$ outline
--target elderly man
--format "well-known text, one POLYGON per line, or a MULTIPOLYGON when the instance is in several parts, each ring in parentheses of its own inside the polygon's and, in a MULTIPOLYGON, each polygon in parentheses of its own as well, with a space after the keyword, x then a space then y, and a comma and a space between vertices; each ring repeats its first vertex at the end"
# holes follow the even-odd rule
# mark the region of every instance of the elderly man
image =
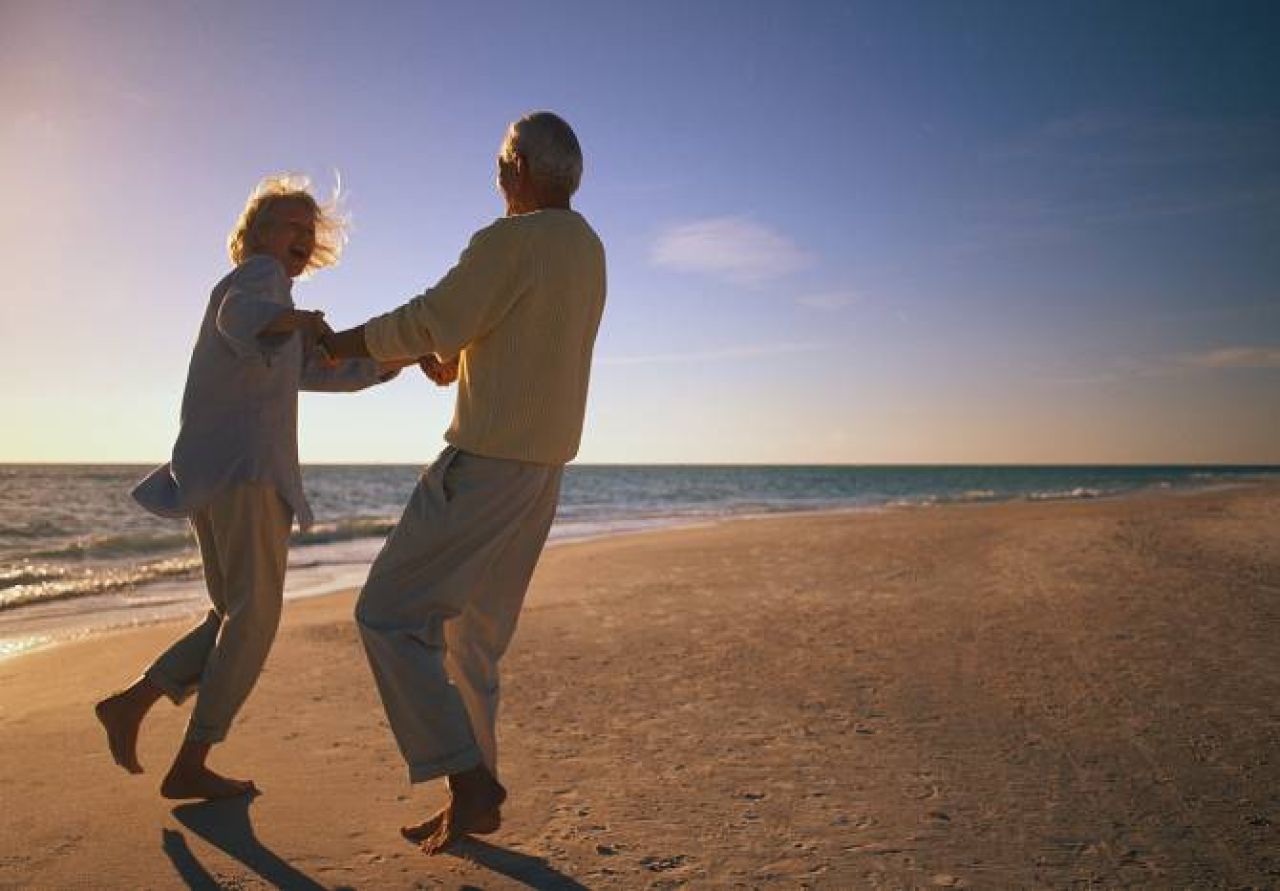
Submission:
POLYGON ((402 831, 434 854, 462 835, 496 831, 506 791, 498 781, 495 728, 498 699, 498 663, 512 637, 525 592, 555 514, 563 466, 576 455, 582 430, 592 350, 605 299, 605 260, 602 244, 588 222, 569 206, 583 171, 581 150, 571 127, 555 114, 538 111, 510 125, 498 158, 498 181, 507 215, 475 234, 456 265, 436 285, 395 310, 322 341, 334 358, 370 356, 385 361, 419 357, 437 384, 458 380, 459 388, 447 446, 421 479, 401 519, 374 563, 356 606, 356 618, 389 721, 414 783, 447 776, 449 804, 425 822, 402 831))

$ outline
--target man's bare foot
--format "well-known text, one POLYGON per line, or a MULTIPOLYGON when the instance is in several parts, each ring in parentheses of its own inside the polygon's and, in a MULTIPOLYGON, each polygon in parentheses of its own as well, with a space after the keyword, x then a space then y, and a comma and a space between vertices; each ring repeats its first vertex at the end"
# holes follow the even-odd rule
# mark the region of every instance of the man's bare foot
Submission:
MULTIPOLYGON (((441 827, 449 811, 448 807, 444 807, 421 823, 408 826, 401 827, 400 832, 405 839, 416 844, 420 844, 435 834, 441 827)), ((491 817, 479 819, 475 821, 476 828, 471 829, 468 834, 484 835, 494 833, 500 828, 501 822, 500 808, 493 808, 491 817)))
POLYGON ((416 843, 421 843, 434 834, 442 824, 448 809, 444 807, 421 823, 409 826, 403 826, 400 830, 402 836, 409 841, 416 843))
POLYGON ((142 706, 127 691, 108 697, 95 705, 95 715, 106 731, 109 748, 114 762, 133 774, 143 773, 143 769, 137 758, 136 750, 137 738, 141 722, 150 704, 142 706))
POLYGON ((420 843, 421 849, 428 855, 438 854, 462 836, 490 834, 497 831, 502 823, 500 807, 507 797, 507 792, 486 767, 480 766, 459 774, 451 775, 449 781, 451 796, 449 804, 442 811, 414 829, 425 829, 434 822, 434 828, 420 843))
POLYGON ((163 781, 160 790, 163 797, 176 800, 191 799, 218 800, 248 794, 257 794, 258 790, 251 780, 239 780, 223 777, 202 765, 195 768, 181 768, 176 764, 163 781))

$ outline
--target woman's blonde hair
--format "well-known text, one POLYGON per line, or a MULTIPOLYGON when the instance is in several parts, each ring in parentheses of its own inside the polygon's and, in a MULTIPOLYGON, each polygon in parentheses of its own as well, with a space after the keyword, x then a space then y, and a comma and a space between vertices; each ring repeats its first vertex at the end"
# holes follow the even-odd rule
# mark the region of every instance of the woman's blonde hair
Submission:
POLYGON ((311 194, 309 177, 297 174, 279 174, 265 177, 254 189, 227 241, 228 250, 232 263, 239 266, 257 247, 257 238, 271 218, 272 211, 282 203, 301 202, 313 211, 315 218, 315 247, 303 275, 337 264, 347 240, 348 220, 341 205, 341 182, 336 183, 332 197, 322 204, 311 194))

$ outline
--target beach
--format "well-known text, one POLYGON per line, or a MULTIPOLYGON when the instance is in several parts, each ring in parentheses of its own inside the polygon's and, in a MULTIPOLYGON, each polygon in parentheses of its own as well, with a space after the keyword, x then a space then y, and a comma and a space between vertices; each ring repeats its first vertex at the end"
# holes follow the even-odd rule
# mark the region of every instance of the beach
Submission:
POLYGON ((504 670, 501 777, 511 791, 500 832, 428 859, 396 833, 442 802, 440 784, 409 787, 351 620, 354 591, 290 602, 267 670, 212 767, 255 779, 265 793, 251 801, 176 805, 156 793, 189 711, 159 703, 143 729, 139 752, 148 773, 131 777, 112 764, 91 704, 132 678, 182 627, 171 622, 90 637, 1 661, 0 888, 446 888, 1277 887, 1280 876, 1280 486, 1269 484, 1067 501, 959 504, 751 519, 563 544, 544 554, 504 670))

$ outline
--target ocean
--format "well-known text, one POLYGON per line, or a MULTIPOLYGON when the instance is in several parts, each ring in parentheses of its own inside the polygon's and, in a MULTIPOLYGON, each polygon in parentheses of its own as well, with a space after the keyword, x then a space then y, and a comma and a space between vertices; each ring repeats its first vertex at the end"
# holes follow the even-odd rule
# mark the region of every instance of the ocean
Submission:
MULTIPOLYGON (((145 512, 128 497, 132 485, 151 468, 143 465, 0 465, 0 658, 65 637, 201 610, 204 596, 194 541, 184 522, 160 519, 145 512)), ((554 543, 745 516, 807 511, 883 509, 903 505, 1108 497, 1154 488, 1202 487, 1280 478, 1280 467, 1201 466, 572 466, 566 470, 559 513, 550 536, 554 543)), ((318 526, 292 538, 287 597, 305 596, 359 583, 423 470, 417 465, 305 466, 304 481, 318 526)))

